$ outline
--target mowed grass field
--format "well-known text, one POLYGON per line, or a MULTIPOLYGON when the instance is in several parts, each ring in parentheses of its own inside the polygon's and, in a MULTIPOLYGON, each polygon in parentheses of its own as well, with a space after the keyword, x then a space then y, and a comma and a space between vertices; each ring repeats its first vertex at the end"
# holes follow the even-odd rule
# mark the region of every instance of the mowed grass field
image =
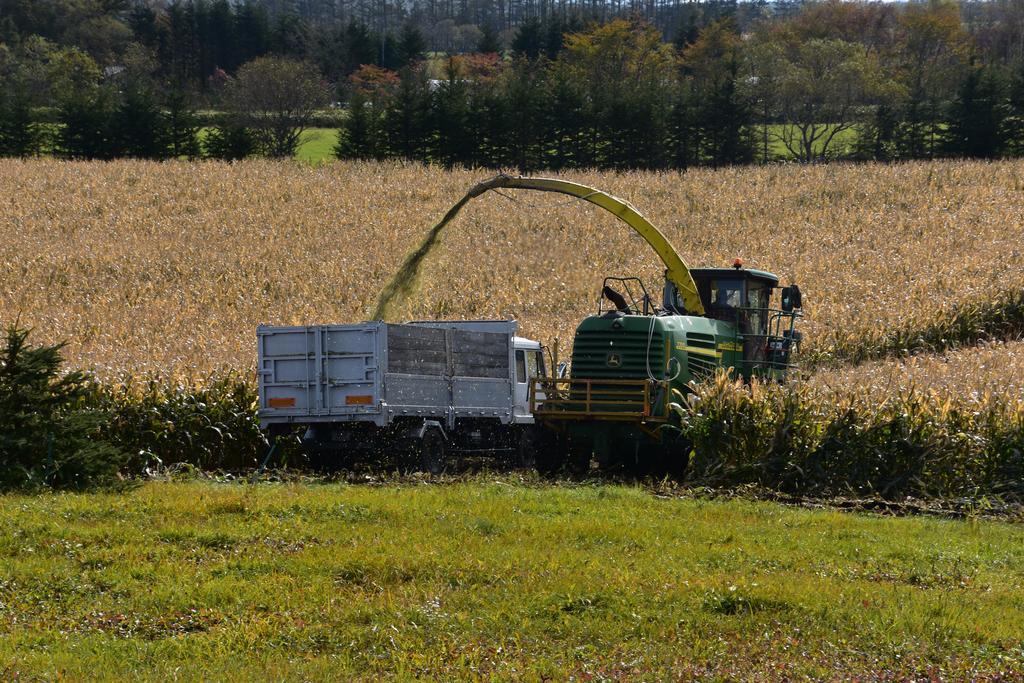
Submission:
POLYGON ((330 162, 335 159, 335 150, 338 140, 338 128, 313 128, 304 132, 295 158, 307 163, 316 164, 330 162))
POLYGON ((1015 680, 1024 674, 1024 527, 1004 522, 901 518, 798 509, 757 502, 680 499, 617 485, 537 485, 528 481, 478 480, 453 484, 393 483, 388 485, 149 483, 127 494, 4 496, 0 504, 0 678, 20 680, 259 679, 622 680, 970 679, 1015 680))
MULTIPOLYGON (((312 128, 303 133, 302 140, 296 153, 296 158, 304 163, 317 164, 330 162, 335 159, 334 150, 338 140, 339 129, 335 128, 312 128)), ((793 155, 779 138, 786 132, 778 125, 773 125, 769 128, 768 153, 769 160, 791 161, 793 155)), ((857 131, 851 128, 838 133, 830 149, 830 156, 847 154, 857 141, 857 131)), ((761 160, 764 155, 763 129, 757 128, 754 135, 758 142, 755 146, 755 158, 761 160)), ((821 151, 820 141, 813 146, 816 151, 821 151)))

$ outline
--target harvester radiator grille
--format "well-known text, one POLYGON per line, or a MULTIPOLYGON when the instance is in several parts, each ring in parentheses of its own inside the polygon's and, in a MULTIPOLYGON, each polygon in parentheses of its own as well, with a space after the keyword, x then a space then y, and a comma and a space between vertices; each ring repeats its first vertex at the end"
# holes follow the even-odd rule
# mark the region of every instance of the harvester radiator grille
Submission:
POLYGON ((604 378, 627 379, 648 377, 648 369, 656 377, 664 376, 665 352, 663 335, 657 331, 648 339, 648 332, 614 330, 581 332, 575 338, 572 356, 572 373, 574 377, 596 379, 604 378))
POLYGON ((710 360, 690 354, 687 360, 687 364, 690 375, 695 379, 701 379, 713 376, 718 367, 718 364, 710 360))
MULTIPOLYGON (((696 380, 713 376, 719 366, 718 357, 691 352, 687 356, 687 368, 691 376, 696 380)), ((697 333, 688 333, 686 339, 689 347, 714 351, 718 348, 712 335, 697 333)))

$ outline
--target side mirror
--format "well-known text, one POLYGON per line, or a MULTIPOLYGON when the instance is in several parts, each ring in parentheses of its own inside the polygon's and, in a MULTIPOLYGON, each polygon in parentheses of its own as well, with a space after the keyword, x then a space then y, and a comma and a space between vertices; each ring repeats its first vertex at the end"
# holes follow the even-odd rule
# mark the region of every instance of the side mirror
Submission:
POLYGON ((567 361, 562 361, 558 363, 556 371, 556 377, 560 379, 568 376, 569 365, 567 361))
POLYGON ((795 284, 782 288, 781 297, 781 307, 784 312, 789 313, 795 310, 802 308, 801 294, 799 287, 795 284))

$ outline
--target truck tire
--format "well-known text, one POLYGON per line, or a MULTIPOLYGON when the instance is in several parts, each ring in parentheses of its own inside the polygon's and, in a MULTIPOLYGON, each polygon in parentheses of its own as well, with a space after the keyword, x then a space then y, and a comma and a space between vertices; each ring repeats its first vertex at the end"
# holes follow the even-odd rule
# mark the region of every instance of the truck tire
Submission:
POLYGON ((430 429, 424 435, 419 443, 420 459, 420 464, 423 471, 433 475, 442 474, 448 466, 447 459, 447 444, 444 435, 437 429, 430 429))
POLYGON ((544 436, 540 433, 536 427, 526 427, 520 435, 513 464, 514 467, 520 469, 534 469, 538 467, 540 451, 544 446, 544 436))

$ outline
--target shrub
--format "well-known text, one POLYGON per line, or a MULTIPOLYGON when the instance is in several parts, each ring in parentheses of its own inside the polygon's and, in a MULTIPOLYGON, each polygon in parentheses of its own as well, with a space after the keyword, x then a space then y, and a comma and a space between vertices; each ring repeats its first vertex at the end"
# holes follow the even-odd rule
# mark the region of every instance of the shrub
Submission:
POLYGON ((256 152, 256 141, 251 131, 247 128, 227 122, 223 122, 208 131, 202 144, 204 154, 207 158, 231 161, 241 160, 252 155, 256 152))
POLYGON ((98 438, 105 416, 88 405, 89 377, 77 371, 60 376, 62 345, 33 347, 26 343, 30 332, 11 325, 7 330, 5 344, 0 351, 0 490, 30 490, 45 487, 80 490, 115 485, 119 481, 118 472, 128 459, 122 450, 98 438))

